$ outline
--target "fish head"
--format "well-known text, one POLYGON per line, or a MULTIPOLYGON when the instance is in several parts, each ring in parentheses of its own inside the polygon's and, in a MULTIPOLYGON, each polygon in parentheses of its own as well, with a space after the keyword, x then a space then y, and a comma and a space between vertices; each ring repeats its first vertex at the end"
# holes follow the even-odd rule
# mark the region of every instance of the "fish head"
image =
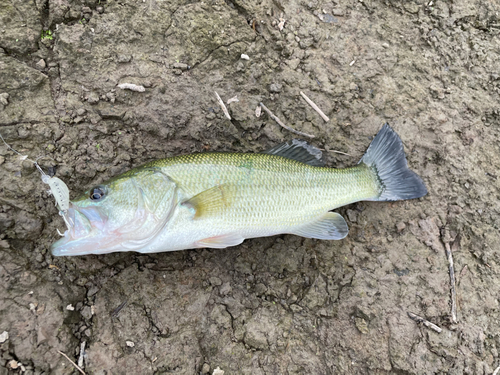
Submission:
POLYGON ((144 247, 164 228, 172 213, 175 205, 176 193, 175 183, 158 169, 152 168, 140 168, 128 172, 99 185, 93 187, 71 202, 69 208, 64 214, 68 228, 63 237, 52 245, 51 250, 53 255, 58 256, 101 254, 119 251, 136 251, 144 247))

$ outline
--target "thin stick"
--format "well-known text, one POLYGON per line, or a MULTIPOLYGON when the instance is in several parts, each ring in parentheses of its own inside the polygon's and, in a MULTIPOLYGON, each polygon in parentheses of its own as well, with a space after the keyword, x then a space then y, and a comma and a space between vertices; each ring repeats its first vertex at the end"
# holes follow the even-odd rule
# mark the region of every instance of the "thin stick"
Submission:
POLYGON ((328 123, 329 119, 319 107, 310 99, 301 91, 300 92, 301 95, 311 107, 323 118, 326 123, 327 121, 328 123))
POLYGON ((439 333, 443 332, 442 331, 442 329, 436 325, 421 317, 413 313, 409 312, 407 312, 408 316, 413 320, 418 323, 422 323, 427 327, 439 333))
POLYGON ((86 342, 84 340, 81 344, 80 351, 80 353, 78 361, 78 366, 82 368, 84 363, 84 355, 86 342))
POLYGON ((456 299, 455 280, 454 267, 452 253, 450 248, 449 243, 445 243, 445 250, 449 265, 450 284, 451 294, 451 319, 452 323, 457 324, 457 308, 456 299))
POLYGON ((84 371, 75 363, 64 353, 58 350, 58 353, 64 356, 72 365, 84 375, 86 375, 84 371))
POLYGON ((126 300, 120 304, 116 309, 111 312, 111 317, 117 317, 122 309, 124 308, 127 303, 127 300, 126 300))
POLYGON ((216 95, 218 102, 222 109, 227 119, 231 120, 231 118, 227 109, 224 103, 217 92, 214 91, 216 95))
POLYGON ((500 366, 496 368, 492 375, 497 375, 498 374, 500 370, 500 366))
POLYGON ((304 136, 311 138, 315 138, 315 136, 295 130, 289 127, 282 123, 280 119, 273 114, 263 103, 260 103, 260 105, 268 115, 282 127, 296 134, 304 136))
POLYGON ((352 156, 350 154, 335 150, 332 150, 320 149, 321 151, 332 152, 348 156, 352 156))
POLYGON ((120 84, 116 87, 118 87, 125 90, 126 89, 137 92, 145 92, 145 90, 144 86, 140 85, 136 85, 131 83, 122 83, 124 84, 120 84))

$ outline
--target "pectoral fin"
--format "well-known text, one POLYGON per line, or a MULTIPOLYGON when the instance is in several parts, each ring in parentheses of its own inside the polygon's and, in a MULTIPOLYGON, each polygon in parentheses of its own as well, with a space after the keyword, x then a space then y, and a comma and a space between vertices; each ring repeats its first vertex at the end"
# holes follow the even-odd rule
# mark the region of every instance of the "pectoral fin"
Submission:
POLYGON ((244 240, 244 238, 237 234, 229 234, 225 235, 211 237, 195 242, 195 246, 201 248, 224 248, 241 244, 244 240))
POLYGON ((339 240, 345 238, 347 235, 349 230, 347 224, 344 219, 340 214, 333 212, 328 212, 318 219, 310 223, 305 225, 292 233, 303 237, 330 240, 339 240))
POLYGON ((197 219, 215 214, 219 214, 230 206, 234 200, 234 194, 235 190, 228 184, 221 184, 202 192, 181 204, 191 208, 195 211, 194 219, 197 219))

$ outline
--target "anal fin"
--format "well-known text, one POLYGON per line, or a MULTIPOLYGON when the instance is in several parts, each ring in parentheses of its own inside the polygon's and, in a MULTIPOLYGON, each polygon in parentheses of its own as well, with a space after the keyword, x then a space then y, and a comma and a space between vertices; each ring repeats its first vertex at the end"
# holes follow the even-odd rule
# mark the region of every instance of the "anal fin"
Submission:
POLYGON ((314 221, 303 226, 292 233, 303 237, 327 240, 339 240, 345 238, 347 235, 349 230, 346 222, 340 214, 333 212, 328 212, 314 221))
POLYGON ((229 234, 211 237, 200 240, 195 242, 195 246, 201 248, 224 248, 241 244, 245 240, 241 235, 232 233, 234 234, 229 234))

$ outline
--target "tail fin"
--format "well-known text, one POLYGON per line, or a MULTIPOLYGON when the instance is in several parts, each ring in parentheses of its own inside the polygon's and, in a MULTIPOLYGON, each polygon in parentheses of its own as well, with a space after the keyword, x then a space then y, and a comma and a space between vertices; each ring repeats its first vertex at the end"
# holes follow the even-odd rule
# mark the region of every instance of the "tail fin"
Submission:
POLYGON ((370 167, 374 172, 379 180, 381 193, 378 198, 371 199, 377 201, 392 201, 418 198, 427 195, 427 189, 422 180, 416 173, 408 169, 407 162, 404 151, 402 141, 395 131, 386 123, 378 133, 359 163, 363 163, 370 167))

